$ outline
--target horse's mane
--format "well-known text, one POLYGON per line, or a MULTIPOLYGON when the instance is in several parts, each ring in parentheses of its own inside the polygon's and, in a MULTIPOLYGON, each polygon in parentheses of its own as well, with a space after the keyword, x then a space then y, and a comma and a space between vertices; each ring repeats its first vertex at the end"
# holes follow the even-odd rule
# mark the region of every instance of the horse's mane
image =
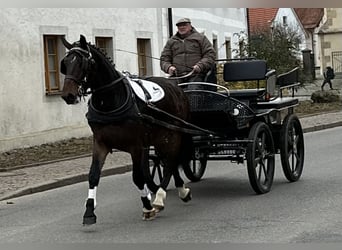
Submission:
POLYGON ((108 55, 104 50, 100 48, 95 45, 91 44, 92 43, 88 42, 88 46, 89 46, 100 53, 114 68, 115 66, 115 64, 112 58, 109 56, 108 55))

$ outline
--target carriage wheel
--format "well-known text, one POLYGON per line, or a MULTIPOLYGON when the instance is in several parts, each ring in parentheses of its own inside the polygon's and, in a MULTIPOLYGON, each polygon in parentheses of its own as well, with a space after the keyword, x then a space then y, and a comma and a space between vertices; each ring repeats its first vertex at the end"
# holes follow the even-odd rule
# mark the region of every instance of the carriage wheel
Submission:
POLYGON ((163 178, 163 164, 160 159, 157 155, 149 155, 149 162, 150 172, 150 176, 156 185, 160 185, 161 182, 163 178))
POLYGON ((183 167, 184 173, 189 180, 193 182, 198 182, 203 177, 207 164, 207 158, 203 158, 205 157, 198 159, 193 159, 188 163, 190 164, 183 165, 183 167))
POLYGON ((304 140, 302 128, 300 122, 298 118, 295 114, 290 114, 285 117, 281 130, 280 145, 280 153, 282 166, 285 177, 291 182, 297 181, 301 176, 303 168, 304 160, 304 140))
POLYGON ((271 188, 273 182, 275 161, 275 151, 273 139, 272 134, 269 128, 264 122, 258 122, 253 125, 249 133, 249 139, 253 141, 248 144, 246 153, 248 174, 250 183, 253 189, 256 193, 261 194, 269 192, 271 188))

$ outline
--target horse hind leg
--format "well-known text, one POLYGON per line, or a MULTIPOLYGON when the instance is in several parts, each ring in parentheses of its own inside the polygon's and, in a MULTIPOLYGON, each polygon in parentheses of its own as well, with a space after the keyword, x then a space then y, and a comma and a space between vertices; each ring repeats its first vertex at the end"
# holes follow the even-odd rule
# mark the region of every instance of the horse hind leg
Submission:
POLYGON ((146 184, 144 184, 144 188, 141 191, 141 200, 143 204, 143 215, 142 219, 145 220, 151 220, 155 218, 156 214, 156 210, 151 204, 151 192, 148 188, 146 184))
POLYGON ((178 191, 178 195, 181 200, 185 202, 187 202, 191 200, 192 198, 192 194, 190 188, 186 187, 184 183, 184 182, 180 176, 178 167, 177 169, 175 169, 173 173, 175 184, 176 187, 178 191))
MULTIPOLYGON (((179 173, 179 169, 178 167, 173 169, 173 173, 176 189, 177 187, 179 197, 182 201, 187 202, 191 200, 192 198, 192 194, 190 188, 186 187, 179 173)), ((182 137, 181 148, 179 156, 179 163, 180 161, 182 165, 185 162, 187 162, 191 159, 189 158, 192 154, 192 146, 193 148, 192 141, 192 137, 186 135, 182 137)))
POLYGON ((149 149, 145 148, 142 152, 136 152, 131 154, 132 158, 133 166, 133 172, 132 170, 133 180, 134 184, 136 185, 140 192, 142 204, 143 204, 143 210, 142 219, 145 220, 150 220, 154 219, 156 215, 156 211, 155 209, 151 204, 151 195, 152 193, 148 186, 150 186, 156 193, 157 187, 156 185, 152 186, 147 184, 145 180, 143 168, 147 167, 148 168, 149 167, 148 162, 148 155, 149 149))

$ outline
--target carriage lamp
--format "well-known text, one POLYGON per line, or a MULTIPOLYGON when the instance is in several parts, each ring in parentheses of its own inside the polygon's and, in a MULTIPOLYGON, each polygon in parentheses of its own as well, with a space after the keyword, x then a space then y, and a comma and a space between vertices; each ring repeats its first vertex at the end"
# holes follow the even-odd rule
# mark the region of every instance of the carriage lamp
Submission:
POLYGON ((235 116, 239 115, 240 112, 238 108, 234 108, 233 111, 232 115, 235 116))

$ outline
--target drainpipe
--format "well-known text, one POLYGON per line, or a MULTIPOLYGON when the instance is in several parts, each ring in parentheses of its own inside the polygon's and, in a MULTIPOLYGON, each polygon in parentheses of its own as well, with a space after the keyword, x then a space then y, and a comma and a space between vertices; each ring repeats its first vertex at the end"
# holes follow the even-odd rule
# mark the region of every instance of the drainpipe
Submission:
POLYGON ((168 18, 169 32, 169 36, 170 38, 173 34, 173 29, 172 14, 172 8, 168 8, 168 18))
POLYGON ((248 45, 248 57, 249 57, 251 53, 250 52, 250 21, 249 12, 249 8, 246 8, 246 15, 247 29, 247 33, 248 39, 247 37, 248 45))

